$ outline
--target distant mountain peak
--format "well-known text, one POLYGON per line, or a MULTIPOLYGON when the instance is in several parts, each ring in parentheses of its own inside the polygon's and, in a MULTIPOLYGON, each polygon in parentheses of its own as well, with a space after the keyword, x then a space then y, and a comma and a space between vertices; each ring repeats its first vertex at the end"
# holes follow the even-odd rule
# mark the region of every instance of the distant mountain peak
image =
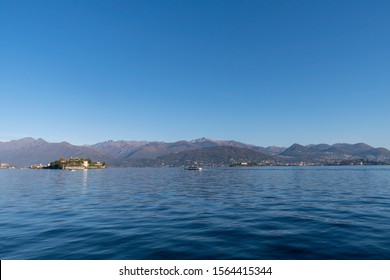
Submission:
POLYGON ((296 147, 305 147, 303 145, 296 143, 295 143, 290 146, 295 148, 296 147))
POLYGON ((210 142, 216 142, 215 140, 210 138, 202 137, 203 138, 194 139, 189 142, 194 143, 210 142))
POLYGON ((303 151, 307 150, 309 148, 306 146, 304 146, 300 144, 296 143, 294 143, 294 144, 290 146, 287 150, 303 151))
POLYGON ((35 142, 40 143, 49 143, 47 141, 42 138, 38 138, 35 142))
POLYGON ((352 145, 356 147, 363 148, 372 149, 373 147, 367 144, 363 143, 355 143, 357 144, 352 145))
POLYGON ((25 143, 35 142, 36 140, 35 138, 31 137, 26 137, 16 140, 9 141, 14 143, 16 142, 25 143))

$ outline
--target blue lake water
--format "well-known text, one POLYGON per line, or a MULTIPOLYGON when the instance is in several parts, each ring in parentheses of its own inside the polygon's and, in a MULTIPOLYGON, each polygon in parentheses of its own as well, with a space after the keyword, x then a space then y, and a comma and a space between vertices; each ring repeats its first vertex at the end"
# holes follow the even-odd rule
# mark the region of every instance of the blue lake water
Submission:
POLYGON ((241 168, 213 168, 200 171, 189 171, 178 168, 135 168, 79 171, 43 170, 0 170, 0 259, 390 259, 390 167, 383 166, 369 167, 359 166, 355 167, 293 167, 241 168))

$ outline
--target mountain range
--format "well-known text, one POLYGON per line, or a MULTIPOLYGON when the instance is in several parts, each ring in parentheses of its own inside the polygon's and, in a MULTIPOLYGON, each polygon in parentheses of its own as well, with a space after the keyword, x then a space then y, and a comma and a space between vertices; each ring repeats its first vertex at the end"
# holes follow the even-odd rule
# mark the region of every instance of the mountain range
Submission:
POLYGON ((0 142, 0 162, 19 167, 25 167, 37 164, 45 164, 63 157, 67 158, 74 157, 90 158, 96 161, 104 161, 110 166, 179 166, 192 164, 196 162, 203 165, 215 166, 234 164, 244 162, 257 163, 263 165, 284 165, 295 164, 303 162, 313 164, 336 164, 360 161, 382 164, 390 164, 390 151, 384 148, 375 148, 363 143, 353 144, 338 144, 330 145, 326 144, 310 145, 304 146, 296 143, 287 148, 274 146, 264 147, 233 141, 218 140, 203 138, 187 141, 183 140, 171 143, 152 141, 115 141, 111 140, 91 145, 76 146, 67 142, 51 143, 42 139, 24 138, 7 142, 0 142))

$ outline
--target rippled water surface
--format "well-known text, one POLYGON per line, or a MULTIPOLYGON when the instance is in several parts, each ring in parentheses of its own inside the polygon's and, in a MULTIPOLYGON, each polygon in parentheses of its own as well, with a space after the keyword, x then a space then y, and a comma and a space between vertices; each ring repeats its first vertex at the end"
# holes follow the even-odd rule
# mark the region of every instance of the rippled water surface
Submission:
POLYGON ((135 168, 79 171, 41 170, 0 170, 0 259, 390 259, 390 167, 355 167, 213 168, 200 171, 188 171, 178 168, 135 168))

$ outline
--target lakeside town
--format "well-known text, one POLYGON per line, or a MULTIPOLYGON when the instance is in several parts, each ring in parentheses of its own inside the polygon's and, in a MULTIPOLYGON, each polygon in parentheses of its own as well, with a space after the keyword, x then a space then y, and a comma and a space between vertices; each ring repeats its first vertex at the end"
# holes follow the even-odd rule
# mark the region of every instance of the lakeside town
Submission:
MULTIPOLYGON (((196 163, 200 166, 217 167, 265 167, 270 166, 289 167, 316 166, 357 166, 380 165, 390 165, 386 162, 363 159, 348 159, 350 160, 333 161, 331 160, 319 162, 304 161, 296 162, 285 162, 272 160, 254 161, 240 161, 232 163, 219 164, 208 161, 200 161, 196 163)), ((72 157, 68 159, 62 158, 45 165, 41 164, 35 164, 25 168, 30 169, 49 169, 72 170, 102 169, 107 168, 107 163, 98 161, 94 162, 91 159, 87 158, 72 157)), ((0 169, 18 169, 18 168, 7 163, 0 163, 0 169)), ((159 166, 157 165, 151 167, 179 167, 176 165, 163 164, 159 166)))

